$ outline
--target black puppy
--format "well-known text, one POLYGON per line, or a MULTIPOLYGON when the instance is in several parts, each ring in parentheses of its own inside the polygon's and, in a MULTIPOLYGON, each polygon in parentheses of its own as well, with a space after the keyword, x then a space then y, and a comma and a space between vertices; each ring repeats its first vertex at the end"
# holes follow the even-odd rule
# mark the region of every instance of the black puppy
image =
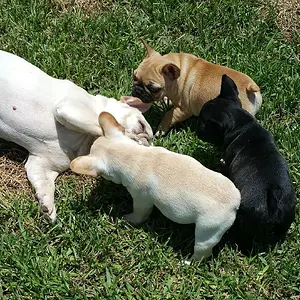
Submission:
POLYGON ((233 79, 223 74, 220 96, 206 103, 203 107, 198 118, 198 122, 196 131, 199 137, 206 141, 225 148, 224 163, 224 172, 234 183, 241 193, 241 203, 236 220, 229 233, 233 234, 235 240, 243 251, 251 251, 254 241, 257 246, 256 249, 262 250, 269 245, 273 246, 278 242, 282 242, 294 218, 295 212, 296 197, 289 174, 288 166, 275 145, 271 134, 266 130, 246 111, 242 107, 238 95, 238 91, 233 79))

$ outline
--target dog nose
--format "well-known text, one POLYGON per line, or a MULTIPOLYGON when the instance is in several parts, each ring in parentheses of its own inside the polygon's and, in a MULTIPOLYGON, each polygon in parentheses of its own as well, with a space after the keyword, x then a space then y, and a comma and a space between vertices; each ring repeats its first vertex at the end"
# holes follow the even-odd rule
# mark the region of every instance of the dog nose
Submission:
POLYGON ((150 103, 154 101, 153 100, 152 96, 147 93, 144 88, 144 87, 138 85, 134 85, 132 89, 132 96, 135 97, 139 98, 142 102, 146 103, 150 103))

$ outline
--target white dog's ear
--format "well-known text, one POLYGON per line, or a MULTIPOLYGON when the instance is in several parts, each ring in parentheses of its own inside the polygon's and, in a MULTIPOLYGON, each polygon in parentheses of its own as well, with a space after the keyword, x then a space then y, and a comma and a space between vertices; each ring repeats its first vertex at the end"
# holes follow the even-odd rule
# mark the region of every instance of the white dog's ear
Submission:
POLYGON ((91 176, 96 177, 101 174, 97 170, 97 158, 90 156, 81 156, 79 157, 78 157, 71 162, 70 167, 73 172, 80 174, 90 175, 91 176))
POLYGON ((114 117, 114 116, 107 112, 101 112, 98 118, 98 120, 99 124, 103 131, 105 137, 113 137, 123 135, 125 134, 125 128, 117 122, 117 121, 114 117))
POLYGON ((144 59, 148 58, 154 55, 160 55, 159 53, 152 48, 142 39, 141 40, 141 41, 146 49, 147 52, 145 57, 144 59))
POLYGON ((169 77, 172 80, 176 80, 180 75, 180 70, 178 66, 172 63, 168 63, 162 67, 162 73, 169 77))
POLYGON ((137 108, 139 111, 143 113, 147 111, 152 105, 152 103, 146 103, 142 102, 139 98, 131 96, 121 96, 120 98, 120 102, 128 104, 131 107, 137 108))

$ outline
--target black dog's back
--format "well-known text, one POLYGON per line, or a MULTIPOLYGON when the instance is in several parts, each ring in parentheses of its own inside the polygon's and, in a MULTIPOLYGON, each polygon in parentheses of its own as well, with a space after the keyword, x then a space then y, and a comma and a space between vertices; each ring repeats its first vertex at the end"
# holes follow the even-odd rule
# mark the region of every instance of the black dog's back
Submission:
POLYGON ((258 248, 264 248, 264 246, 272 245, 283 240, 289 227, 294 219, 294 215, 296 198, 291 181, 287 164, 286 163, 276 147, 270 134, 254 120, 253 126, 248 125, 244 131, 227 147, 225 154, 225 159, 228 176, 235 184, 237 188, 241 191, 241 204, 237 216, 236 221, 231 231, 235 239, 243 250, 248 250, 252 248, 253 242, 257 243, 258 248))
POLYGON ((247 112, 242 108, 235 83, 227 76, 223 74, 220 96, 204 104, 200 113, 196 130, 197 135, 204 140, 225 148, 225 159, 224 174, 232 180, 241 193, 241 204, 234 224, 230 231, 235 240, 243 250, 251 251, 254 242, 256 242, 259 250, 283 240, 289 227, 294 219, 296 201, 296 197, 289 174, 288 166, 275 145, 272 135, 266 130, 247 112))

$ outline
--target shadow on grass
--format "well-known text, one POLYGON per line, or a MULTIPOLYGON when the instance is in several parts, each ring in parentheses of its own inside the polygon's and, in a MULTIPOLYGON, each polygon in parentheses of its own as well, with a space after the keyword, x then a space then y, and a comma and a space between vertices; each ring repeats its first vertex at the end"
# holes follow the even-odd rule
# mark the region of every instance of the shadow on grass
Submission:
POLYGON ((0 139, 0 158, 5 157, 15 162, 22 162, 26 159, 28 155, 28 151, 15 143, 6 141, 7 140, 0 139))
MULTIPOLYGON (((158 242, 162 244, 167 244, 173 248, 176 252, 180 252, 183 256, 187 256, 193 253, 194 233, 195 224, 185 225, 177 224, 168 219, 163 215, 160 212, 155 206, 147 222, 135 227, 140 228, 149 233, 155 238, 157 238, 158 242)), ((96 217, 99 212, 111 216, 114 220, 123 218, 121 217, 126 214, 131 213, 133 209, 131 196, 127 190, 121 185, 117 185, 111 182, 101 179, 99 179, 87 200, 84 204, 81 202, 74 205, 79 205, 78 209, 80 212, 82 205, 88 206, 87 207, 96 217)))

